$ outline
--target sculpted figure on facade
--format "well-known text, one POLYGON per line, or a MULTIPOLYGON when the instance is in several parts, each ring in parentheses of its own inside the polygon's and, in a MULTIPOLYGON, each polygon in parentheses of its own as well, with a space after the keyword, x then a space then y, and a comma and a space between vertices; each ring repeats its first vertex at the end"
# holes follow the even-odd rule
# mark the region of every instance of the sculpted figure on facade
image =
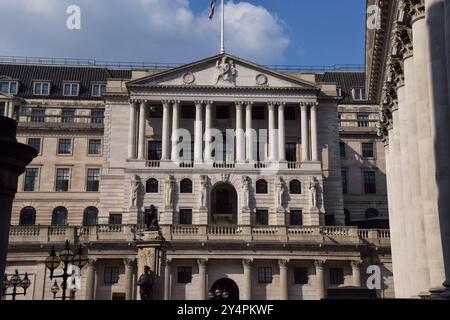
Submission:
POLYGON ((205 210, 207 208, 208 200, 208 178, 206 175, 202 175, 201 178, 201 202, 200 200, 201 205, 201 209, 205 210))
POLYGON ((280 177, 278 178, 277 187, 277 208, 283 208, 283 198, 285 190, 285 183, 282 177, 280 177))
POLYGON ((216 80, 215 84, 218 84, 220 81, 232 83, 234 84, 236 80, 237 72, 234 61, 232 60, 227 61, 227 57, 224 56, 222 59, 217 61, 216 66, 216 80))
POLYGON ((174 177, 171 175, 170 174, 169 180, 166 181, 166 189, 165 202, 166 207, 171 208, 173 207, 173 203, 174 187, 174 177))
POLYGON ((142 183, 141 179, 138 175, 134 175, 131 182, 131 206, 133 207, 137 207, 139 202, 140 202, 141 192, 141 187, 142 183))
POLYGON ((243 176, 242 179, 243 198, 243 209, 245 210, 249 210, 250 208, 250 178, 247 176, 243 176))
POLYGON ((316 209, 318 208, 317 204, 318 192, 318 182, 316 178, 315 177, 311 177, 310 184, 310 205, 312 209, 316 209))

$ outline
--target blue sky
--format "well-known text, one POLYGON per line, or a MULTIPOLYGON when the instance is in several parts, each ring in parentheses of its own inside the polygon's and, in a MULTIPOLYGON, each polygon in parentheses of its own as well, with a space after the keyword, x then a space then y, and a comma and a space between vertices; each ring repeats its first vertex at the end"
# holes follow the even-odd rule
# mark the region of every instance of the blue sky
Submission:
MULTIPOLYGON (((0 0, 0 11, 2 15, 0 22, 0 55, 57 57, 149 62, 175 62, 184 63, 207 57, 218 53, 220 34, 219 10, 211 23, 207 18, 210 0, 0 0), (70 30, 66 28, 67 7, 74 4, 81 8, 81 30, 70 30), (14 32, 10 31, 14 24, 14 32)), ((238 56, 263 64, 318 65, 349 64, 364 64, 365 0, 245 0, 226 0, 227 15, 227 51, 238 56)))

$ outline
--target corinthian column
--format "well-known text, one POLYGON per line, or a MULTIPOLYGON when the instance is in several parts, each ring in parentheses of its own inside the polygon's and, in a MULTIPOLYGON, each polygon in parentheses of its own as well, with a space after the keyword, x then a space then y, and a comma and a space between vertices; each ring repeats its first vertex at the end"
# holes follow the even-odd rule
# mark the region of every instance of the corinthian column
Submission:
POLYGON ((138 103, 134 102, 130 102, 130 117, 129 126, 128 147, 128 158, 131 159, 135 159, 136 157, 136 132, 137 127, 136 123, 137 117, 137 113, 138 103))
POLYGON ((317 110, 318 106, 317 103, 313 103, 311 107, 311 153, 312 151, 311 159, 316 162, 319 161, 318 137, 317 116, 317 110))
POLYGON ((269 144, 269 152, 270 150, 269 158, 271 162, 273 162, 277 161, 277 157, 278 158, 276 154, 277 150, 276 134, 275 123, 275 104, 271 103, 268 104, 269 114, 269 144))
POLYGON ((278 109, 278 133, 279 141, 278 145, 279 149, 279 161, 281 162, 285 162, 286 160, 286 153, 285 122, 285 103, 280 103, 278 109))
POLYGON ((86 268, 87 273, 86 278, 86 295, 85 300, 89 300, 90 301, 95 299, 95 280, 96 270, 95 266, 96 264, 96 260, 90 260, 87 265, 86 268))
POLYGON ((164 273, 164 300, 171 300, 171 291, 170 293, 171 287, 171 263, 172 261, 168 259, 167 258, 165 262, 164 273))
POLYGON ((172 143, 171 158, 173 162, 175 162, 179 160, 179 156, 178 151, 176 147, 179 141, 179 135, 177 132, 179 128, 179 119, 180 105, 180 101, 175 101, 173 105, 172 118, 172 143))
POLYGON ((194 153, 194 158, 196 163, 201 163, 202 161, 203 138, 203 134, 202 130, 203 126, 202 117, 202 112, 203 102, 197 101, 196 104, 196 111, 195 128, 195 132, 194 153))
POLYGON ((252 266, 253 260, 249 259, 245 259, 241 262, 243 262, 244 274, 244 285, 243 300, 252 300, 252 266))
POLYGON ((243 119, 243 104, 242 102, 238 102, 237 104, 236 102, 236 161, 241 163, 245 161, 245 144, 244 140, 243 119))
POLYGON ((320 300, 325 298, 325 290, 324 271, 324 267, 325 261, 323 260, 316 260, 315 263, 316 277, 316 281, 317 299, 320 300))
POLYGON ((146 102, 141 102, 140 106, 139 117, 139 132, 138 153, 138 159, 141 160, 145 160, 145 151, 146 131, 146 121, 145 123, 146 117, 146 102))
POLYGON ((306 103, 301 103, 301 132, 302 154, 302 162, 306 162, 309 161, 309 136, 308 131, 309 133, 308 126, 308 107, 306 103))
POLYGON ((126 300, 133 300, 133 286, 134 288, 133 282, 133 278, 135 262, 134 259, 124 259, 125 271, 125 278, 126 296, 126 300))
POLYGON ((212 148, 211 143, 212 138, 211 134, 212 124, 212 111, 213 103, 214 102, 210 101, 206 103, 205 120, 205 162, 211 162, 213 161, 212 154, 212 148))
POLYGON ((287 260, 279 260, 280 276, 280 300, 287 300, 289 299, 288 276, 288 265, 289 261, 287 260))
POLYGON ((163 101, 163 116, 162 137, 162 161, 167 161, 169 160, 170 152, 170 124, 169 120, 170 114, 170 105, 171 105, 169 101, 163 101))
POLYGON ((248 162, 252 162, 255 161, 255 157, 253 147, 254 142, 253 137, 254 139, 252 124, 252 103, 248 102, 246 108, 246 157, 248 162))
POLYGON ((205 259, 199 259, 197 260, 199 271, 199 300, 206 300, 207 296, 207 260, 205 259))
POLYGON ((361 273, 360 268, 362 263, 360 262, 362 261, 352 261, 351 264, 352 270, 353 286, 357 287, 361 287, 361 273))

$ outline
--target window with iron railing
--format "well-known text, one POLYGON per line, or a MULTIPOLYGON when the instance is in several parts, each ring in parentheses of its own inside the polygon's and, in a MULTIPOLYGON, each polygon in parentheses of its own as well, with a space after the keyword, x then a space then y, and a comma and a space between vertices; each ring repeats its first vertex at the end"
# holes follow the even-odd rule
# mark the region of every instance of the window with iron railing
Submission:
POLYGON ((369 119, 369 115, 367 114, 358 114, 357 117, 358 127, 369 127, 370 123, 369 119))
POLYGON ((61 113, 61 122, 64 123, 73 123, 75 118, 75 110, 71 109, 63 109, 61 113))
POLYGON ((96 124, 102 124, 104 121, 104 110, 92 110, 91 113, 91 123, 96 124))
POLYGON ((31 114, 30 121, 36 123, 41 123, 45 122, 45 109, 38 108, 34 108, 31 110, 31 114))

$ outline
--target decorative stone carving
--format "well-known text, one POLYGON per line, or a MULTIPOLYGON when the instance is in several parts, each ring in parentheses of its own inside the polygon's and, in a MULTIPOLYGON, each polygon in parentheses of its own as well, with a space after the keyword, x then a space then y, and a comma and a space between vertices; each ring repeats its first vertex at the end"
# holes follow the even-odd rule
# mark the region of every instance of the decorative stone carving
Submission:
POLYGON ((172 174, 171 176, 170 174, 169 178, 170 179, 166 181, 166 187, 165 202, 166 208, 173 208, 173 204, 174 186, 175 180, 172 174))
POLYGON ((142 181, 140 177, 138 175, 134 175, 131 182, 131 206, 133 207, 137 207, 140 202, 142 181))
POLYGON ((222 59, 217 61, 216 66, 215 84, 224 83, 232 84, 235 85, 236 80, 237 72, 234 61, 230 59, 229 61, 225 55, 222 59))
POLYGON ((286 186, 284 181, 282 177, 280 177, 278 178, 277 187, 277 210, 283 210, 283 199, 285 191, 286 186))
POLYGON ((226 173, 223 173, 221 174, 222 182, 229 182, 230 174, 226 173))
POLYGON ((204 175, 202 175, 201 178, 201 190, 200 209, 202 210, 206 210, 208 205, 208 195, 209 191, 208 184, 208 176, 204 175))
POLYGON ((186 85, 192 85, 194 84, 196 79, 194 74, 190 72, 186 73, 185 73, 182 78, 183 78, 183 83, 186 85))
POLYGON ((268 84, 268 79, 266 75, 262 74, 258 74, 256 77, 256 84, 259 86, 267 86, 268 84))
POLYGON ((250 178, 247 176, 243 176, 242 179, 243 198, 243 210, 246 211, 250 210, 250 178))
POLYGON ((310 185, 309 190, 310 188, 310 208, 313 209, 318 209, 317 203, 318 193, 318 182, 316 178, 315 177, 311 177, 310 181, 310 185))

